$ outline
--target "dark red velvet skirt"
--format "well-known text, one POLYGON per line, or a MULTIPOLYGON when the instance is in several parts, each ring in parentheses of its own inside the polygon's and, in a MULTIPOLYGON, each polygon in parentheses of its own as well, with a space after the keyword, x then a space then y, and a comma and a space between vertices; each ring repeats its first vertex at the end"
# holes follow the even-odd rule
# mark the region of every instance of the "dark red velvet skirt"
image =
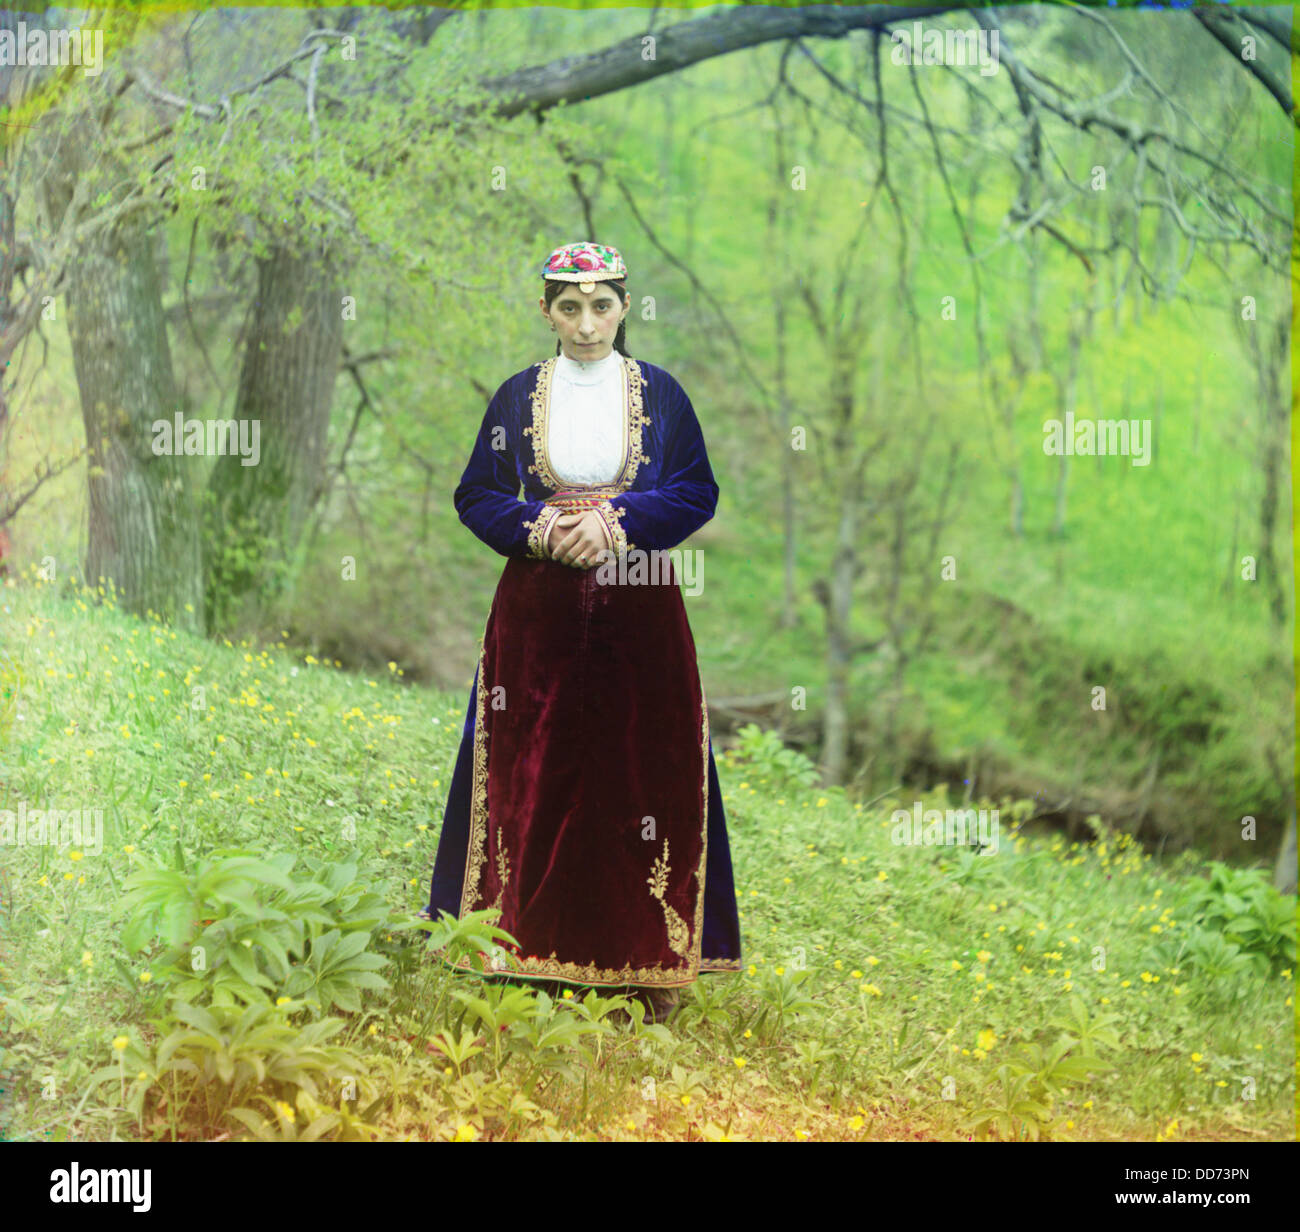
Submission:
MULTIPOLYGON (((619 583, 611 568, 581 571, 551 561, 510 558, 489 612, 476 681, 468 839, 460 913, 496 906, 503 912, 498 925, 519 941, 502 972, 595 985, 680 985, 692 982, 701 969, 711 763, 707 713, 684 603, 675 575, 667 585, 619 583)), ((735 917, 728 858, 726 889, 735 917)))

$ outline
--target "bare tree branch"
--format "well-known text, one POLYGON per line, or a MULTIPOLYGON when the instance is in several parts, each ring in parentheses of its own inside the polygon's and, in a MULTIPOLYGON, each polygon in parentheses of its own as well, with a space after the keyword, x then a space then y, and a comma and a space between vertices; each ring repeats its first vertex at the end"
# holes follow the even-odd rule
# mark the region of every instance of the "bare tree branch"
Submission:
POLYGON ((714 57, 763 43, 807 36, 842 38, 854 29, 879 29, 895 22, 914 20, 950 11, 959 5, 915 6, 882 5, 851 8, 824 6, 789 9, 758 7, 725 10, 705 17, 676 23, 655 36, 654 58, 643 58, 643 34, 634 35, 596 53, 565 58, 482 81, 481 85, 501 100, 494 109, 503 116, 547 109, 565 102, 577 102, 637 85, 714 57))
POLYGON ((1300 127, 1300 115, 1296 111, 1290 89, 1282 79, 1272 72, 1257 58, 1248 59, 1242 56, 1240 28, 1245 23, 1229 12, 1196 7, 1190 10, 1200 23, 1229 53, 1235 62, 1239 63, 1262 83, 1296 125, 1300 127))

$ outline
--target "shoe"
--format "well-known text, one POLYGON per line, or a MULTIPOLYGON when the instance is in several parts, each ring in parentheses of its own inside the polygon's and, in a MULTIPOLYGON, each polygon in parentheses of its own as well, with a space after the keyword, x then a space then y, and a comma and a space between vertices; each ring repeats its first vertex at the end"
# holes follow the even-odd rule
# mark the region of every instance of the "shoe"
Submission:
MULTIPOLYGON (((402 937, 399 944, 405 947, 426 944, 428 934, 422 930, 416 929, 407 931, 402 937)), ((432 921, 431 916, 426 908, 418 911, 418 918, 425 921, 432 921)))
POLYGON ((638 990, 635 995, 646 1007, 645 1023, 664 1024, 672 1019, 680 1007, 680 994, 677 988, 644 988, 638 990))

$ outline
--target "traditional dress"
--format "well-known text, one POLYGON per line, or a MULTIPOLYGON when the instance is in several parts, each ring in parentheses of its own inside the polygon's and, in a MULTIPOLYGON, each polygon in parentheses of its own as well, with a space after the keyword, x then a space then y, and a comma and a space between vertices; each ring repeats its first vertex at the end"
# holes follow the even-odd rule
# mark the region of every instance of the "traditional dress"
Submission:
POLYGON ((726 826, 695 651, 679 586, 667 554, 713 515, 718 494, 698 421, 686 393, 666 370, 616 353, 588 364, 556 356, 509 377, 493 395, 454 499, 461 521, 507 560, 490 609, 444 818, 430 891, 429 914, 501 908, 499 925, 519 941, 495 969, 525 978, 600 986, 675 987, 692 983, 701 972, 735 972, 741 964, 740 934, 726 826), (554 519, 581 508, 596 508, 619 557, 585 570, 561 564, 543 555, 554 519))

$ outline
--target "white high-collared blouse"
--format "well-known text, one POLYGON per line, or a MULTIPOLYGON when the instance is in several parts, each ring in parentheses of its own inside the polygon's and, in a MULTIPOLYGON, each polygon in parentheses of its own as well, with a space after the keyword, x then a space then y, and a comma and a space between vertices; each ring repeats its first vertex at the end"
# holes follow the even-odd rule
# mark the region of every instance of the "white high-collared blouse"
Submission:
POLYGON ((575 361, 562 354, 557 356, 553 374, 548 419, 547 446, 553 471, 564 482, 576 485, 610 484, 617 476, 622 462, 625 411, 624 404, 626 386, 622 355, 613 350, 605 358, 587 362, 575 361))

